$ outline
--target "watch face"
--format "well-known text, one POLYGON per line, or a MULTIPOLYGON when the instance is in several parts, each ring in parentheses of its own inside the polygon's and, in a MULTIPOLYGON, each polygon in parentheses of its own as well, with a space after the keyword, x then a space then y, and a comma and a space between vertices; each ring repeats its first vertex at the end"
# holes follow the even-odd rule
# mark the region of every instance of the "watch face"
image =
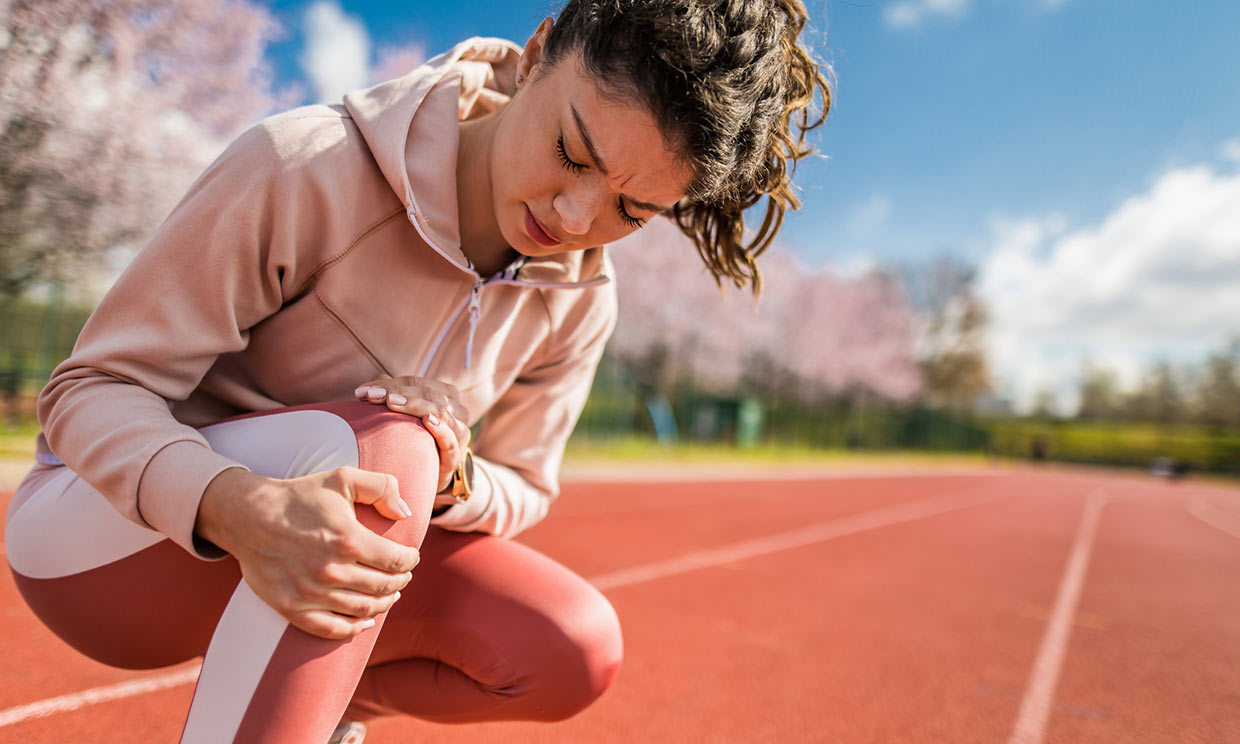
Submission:
POLYGON ((453 495, 462 501, 466 500, 472 493, 474 482, 474 471, 472 453, 467 449, 465 455, 456 472, 452 488, 453 495))

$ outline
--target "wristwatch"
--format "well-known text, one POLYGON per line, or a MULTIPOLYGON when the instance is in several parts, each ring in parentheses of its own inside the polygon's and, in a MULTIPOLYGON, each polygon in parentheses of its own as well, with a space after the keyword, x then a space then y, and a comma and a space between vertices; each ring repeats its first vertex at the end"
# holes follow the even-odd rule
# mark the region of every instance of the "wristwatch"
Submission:
POLYGON ((474 465, 471 451, 467 448, 464 458, 455 470, 448 486, 436 496, 434 509, 432 515, 437 516, 453 505, 463 503, 468 500, 473 491, 474 485, 474 465))
POLYGON ((471 451, 467 448, 464 457, 454 473, 450 486, 450 493, 457 503, 462 503, 468 500, 473 491, 474 481, 474 465, 471 451))

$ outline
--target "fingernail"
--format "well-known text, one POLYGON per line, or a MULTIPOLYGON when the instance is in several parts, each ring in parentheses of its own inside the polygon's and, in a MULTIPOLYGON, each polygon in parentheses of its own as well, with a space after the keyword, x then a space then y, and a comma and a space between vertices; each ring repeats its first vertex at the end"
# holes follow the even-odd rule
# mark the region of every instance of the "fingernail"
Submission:
POLYGON ((355 389, 355 396, 362 397, 368 394, 369 386, 364 385, 355 389))
POLYGON ((393 403, 397 405, 403 405, 407 403, 407 399, 403 395, 397 394, 388 394, 388 401, 393 403))
POLYGON ((394 601, 398 601, 400 599, 401 595, 400 591, 396 591, 394 597, 394 601))
POLYGON ((425 418, 427 422, 433 426, 438 426, 440 422, 437 417, 433 414, 427 414, 425 418))
POLYGON ((403 513, 405 517, 412 517, 412 512, 409 506, 402 500, 398 502, 398 506, 399 510, 403 513))
POLYGON ((387 392, 384 388, 380 387, 373 387, 368 389, 368 395, 371 397, 383 397, 387 392))
POLYGON ((361 625, 363 629, 368 629, 374 627, 376 623, 375 619, 371 618, 364 621, 361 625))

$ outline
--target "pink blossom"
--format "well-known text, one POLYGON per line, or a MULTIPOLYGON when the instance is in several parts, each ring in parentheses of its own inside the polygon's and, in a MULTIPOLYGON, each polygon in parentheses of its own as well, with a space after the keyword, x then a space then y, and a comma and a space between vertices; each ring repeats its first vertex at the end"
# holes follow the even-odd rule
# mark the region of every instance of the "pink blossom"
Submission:
POLYGON ((844 279, 826 270, 810 270, 777 244, 759 259, 766 285, 759 303, 747 292, 718 289, 689 240, 667 219, 657 219, 615 246, 611 254, 617 269, 621 311, 619 325, 608 352, 636 361, 655 346, 664 346, 675 369, 692 372, 700 384, 722 390, 736 387, 749 361, 764 355, 807 385, 835 393, 862 387, 889 399, 906 401, 918 394, 922 383, 913 354, 912 310, 900 283, 878 271, 856 279, 844 279))

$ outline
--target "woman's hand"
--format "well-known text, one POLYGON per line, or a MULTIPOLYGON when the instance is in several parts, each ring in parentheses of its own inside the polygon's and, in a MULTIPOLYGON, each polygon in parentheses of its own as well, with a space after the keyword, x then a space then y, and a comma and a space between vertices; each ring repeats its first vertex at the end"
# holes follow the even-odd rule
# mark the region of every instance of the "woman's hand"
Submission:
POLYGON ((437 491, 442 492, 450 483, 452 475, 463 459, 471 437, 468 412, 461 402, 458 389, 450 384, 412 376, 381 378, 361 385, 355 391, 356 398, 378 404, 384 404, 391 410, 419 417, 436 442, 440 457, 440 474, 437 491))
POLYGON ((396 521, 410 516, 393 475, 343 467, 284 481, 232 467, 211 480, 200 504, 195 532, 236 557, 244 578, 258 596, 293 625, 313 635, 330 639, 348 639, 374 625, 372 618, 393 606, 419 559, 418 550, 378 535, 357 520, 354 503, 373 504, 380 514, 396 521))

